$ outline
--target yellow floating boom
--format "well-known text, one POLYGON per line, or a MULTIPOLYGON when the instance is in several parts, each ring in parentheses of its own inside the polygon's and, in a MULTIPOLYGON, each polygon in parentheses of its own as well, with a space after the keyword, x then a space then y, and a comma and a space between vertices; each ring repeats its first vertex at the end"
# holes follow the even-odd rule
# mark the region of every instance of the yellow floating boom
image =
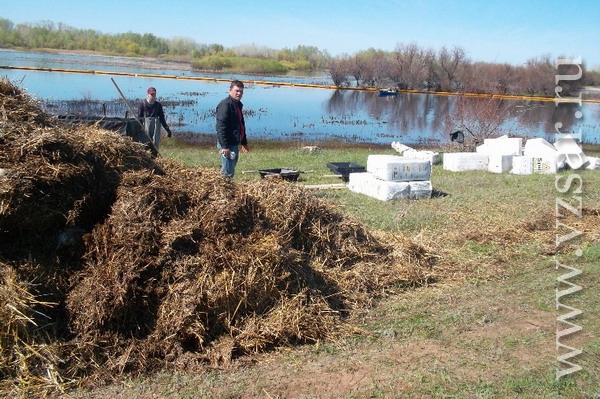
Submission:
MULTIPOLYGON (((7 69, 39 71, 69 73, 76 73, 123 76, 153 78, 186 80, 216 82, 230 82, 231 79, 192 76, 126 72, 85 70, 55 68, 16 66, 6 66, 0 65, 0 69, 7 69)), ((584 103, 600 103, 600 99, 561 98, 536 96, 471 93, 447 92, 436 92, 417 90, 412 89, 410 90, 398 90, 399 93, 418 94, 427 94, 451 96, 458 96, 484 98, 532 101, 584 103)), ((284 82, 261 81, 253 80, 244 82, 258 85, 279 86, 306 88, 313 88, 339 90, 379 91, 379 88, 343 87, 343 88, 332 85, 324 85, 284 82)))

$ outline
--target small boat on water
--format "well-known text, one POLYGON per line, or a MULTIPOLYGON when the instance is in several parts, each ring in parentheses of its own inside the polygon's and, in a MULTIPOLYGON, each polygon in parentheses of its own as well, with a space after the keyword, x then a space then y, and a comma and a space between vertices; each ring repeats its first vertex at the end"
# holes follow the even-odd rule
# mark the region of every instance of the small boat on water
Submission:
POLYGON ((394 96, 398 94, 398 91, 390 88, 391 89, 383 89, 379 90, 379 95, 382 96, 394 96))

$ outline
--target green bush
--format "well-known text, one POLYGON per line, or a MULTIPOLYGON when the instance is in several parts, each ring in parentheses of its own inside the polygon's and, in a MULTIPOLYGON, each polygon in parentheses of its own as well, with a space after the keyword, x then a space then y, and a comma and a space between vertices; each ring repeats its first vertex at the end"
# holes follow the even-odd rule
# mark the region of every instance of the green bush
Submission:
POLYGON ((192 66, 195 69, 203 70, 226 71, 245 73, 268 74, 284 74, 289 70, 286 66, 276 60, 230 56, 212 55, 193 61, 192 66))
POLYGON ((194 69, 205 70, 209 70, 220 71, 228 69, 232 67, 231 61, 228 57, 216 56, 208 56, 202 58, 198 60, 193 61, 192 66, 194 69))

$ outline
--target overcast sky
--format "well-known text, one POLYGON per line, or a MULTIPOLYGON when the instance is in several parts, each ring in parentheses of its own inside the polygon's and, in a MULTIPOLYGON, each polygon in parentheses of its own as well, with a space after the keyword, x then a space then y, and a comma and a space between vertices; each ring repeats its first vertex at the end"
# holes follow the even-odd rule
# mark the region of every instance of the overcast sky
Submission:
POLYGON ((314 46, 327 51, 332 55, 351 54, 370 48, 393 51, 398 44, 416 43, 420 48, 438 50, 444 46, 450 49, 455 46, 462 47, 471 60, 519 65, 531 58, 543 56, 576 58, 580 56, 589 68, 600 69, 600 0, 559 1, 555 0, 510 0, 494 1, 472 0, 368 0, 355 1, 339 0, 240 0, 236 1, 208 0, 170 0, 166 1, 118 0, 89 1, 71 0, 3 0, 0 16, 16 24, 46 21, 59 22, 77 28, 98 30, 103 33, 151 33, 165 39, 180 37, 189 38, 200 44, 219 44, 229 47, 251 44, 276 49, 293 48, 299 45, 314 46))

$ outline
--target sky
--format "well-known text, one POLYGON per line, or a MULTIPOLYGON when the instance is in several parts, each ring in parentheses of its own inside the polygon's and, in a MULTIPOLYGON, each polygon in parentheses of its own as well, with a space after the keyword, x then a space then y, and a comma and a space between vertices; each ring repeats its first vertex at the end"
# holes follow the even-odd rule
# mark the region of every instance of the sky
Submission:
POLYGON ((572 58, 580 57, 588 68, 600 70, 600 0, 581 0, 572 2, 561 0, 303 0, 240 0, 234 1, 212 0, 108 0, 96 1, 66 0, 0 0, 0 16, 13 22, 33 24, 45 21, 59 22, 75 28, 96 30, 103 33, 151 33, 163 39, 187 38, 202 44, 221 44, 227 48, 248 45, 278 49, 313 46, 334 56, 346 54, 351 55, 370 48, 392 52, 397 46, 415 43, 422 49, 463 48, 469 60, 520 65, 533 58, 546 56, 572 58))

